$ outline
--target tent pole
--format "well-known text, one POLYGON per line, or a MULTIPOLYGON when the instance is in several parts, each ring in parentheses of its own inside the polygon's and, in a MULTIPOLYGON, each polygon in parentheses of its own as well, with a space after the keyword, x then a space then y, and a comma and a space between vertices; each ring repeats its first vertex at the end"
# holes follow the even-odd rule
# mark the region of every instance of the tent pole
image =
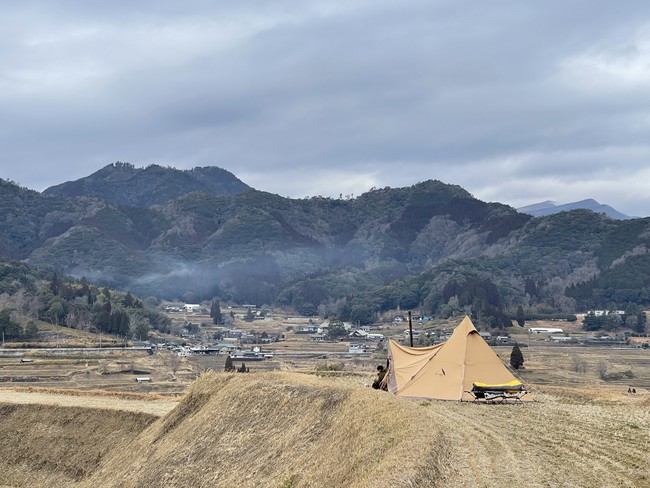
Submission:
POLYGON ((413 347, 413 335, 412 322, 412 318, 411 311, 408 311, 408 319, 409 329, 410 343, 410 347, 413 347))

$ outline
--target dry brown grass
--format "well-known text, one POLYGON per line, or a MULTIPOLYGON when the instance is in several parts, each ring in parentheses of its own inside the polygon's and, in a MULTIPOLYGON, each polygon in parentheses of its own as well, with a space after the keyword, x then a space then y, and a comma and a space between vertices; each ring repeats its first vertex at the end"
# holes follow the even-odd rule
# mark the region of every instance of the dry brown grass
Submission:
POLYGON ((59 406, 129 412, 142 413, 158 417, 166 414, 178 404, 178 400, 173 398, 165 397, 154 398, 155 395, 131 396, 127 394, 115 394, 111 392, 95 392, 88 395, 84 392, 64 389, 32 388, 1 388, 0 393, 0 404, 45 405, 59 406))
POLYGON ((441 426, 428 426, 426 435, 417 435, 421 427, 417 419, 418 405, 369 389, 315 377, 286 373, 262 373, 249 375, 211 374, 200 378, 176 410, 144 432, 136 441, 131 452, 116 452, 84 486, 142 486, 147 483, 154 486, 272 486, 355 487, 436 486, 447 478, 446 452, 451 449, 441 426), (136 472, 124 463, 137 466, 136 472))
POLYGON ((620 404, 610 398, 588 397, 589 390, 571 392, 569 388, 546 392, 545 401, 526 405, 478 405, 469 403, 409 401, 359 386, 357 377, 322 378, 290 373, 262 373, 246 375, 210 374, 202 377, 175 410, 143 432, 127 450, 113 453, 82 486, 219 486, 364 487, 496 486, 515 482, 530 486, 593 487, 606 486, 637 487, 650 486, 648 474, 650 418, 645 397, 627 398, 620 404), (587 395, 578 403, 565 400, 587 395))
MULTIPOLYGON (((79 396, 92 396, 140 400, 147 401, 155 401, 164 400, 179 401, 183 396, 177 395, 164 395, 157 393, 143 393, 116 391, 96 390, 77 390, 61 388, 29 387, 21 387, 20 390, 31 393, 50 394, 56 395, 79 396)), ((13 388, 0 388, 0 393, 3 390, 16 390, 13 388)))
POLYGON ((104 456, 113 449, 118 449, 129 442, 148 425, 155 420, 157 416, 140 413, 45 405, 24 405, 0 403, 0 484, 21 487, 32 487, 71 486, 94 471, 104 456))
MULTIPOLYGON (((627 395, 619 390, 563 386, 541 387, 537 402, 524 405, 494 405, 404 400, 363 386, 373 375, 276 373, 261 372, 246 374, 207 373, 198 379, 177 407, 144 428, 134 428, 131 437, 109 417, 101 428, 117 428, 116 439, 93 460, 73 455, 66 464, 46 463, 35 450, 43 449, 41 429, 55 425, 46 442, 64 444, 53 449, 94 451, 92 445, 103 413, 95 409, 29 406, 25 414, 33 415, 39 426, 0 438, 5 445, 21 435, 29 440, 22 457, 12 456, 0 468, 0 485, 33 486, 69 485, 95 487, 163 486, 258 487, 489 487, 514 484, 535 487, 650 487, 650 394, 627 395), (75 430, 79 424, 89 423, 91 430, 75 430), (67 425, 75 434, 61 433, 67 425)), ((93 396, 42 394, 84 402, 93 396)), ((121 402, 138 400, 98 395, 99 399, 121 402)), ((157 404, 152 398, 139 404, 157 404)), ((20 425, 17 418, 10 425, 20 425)))

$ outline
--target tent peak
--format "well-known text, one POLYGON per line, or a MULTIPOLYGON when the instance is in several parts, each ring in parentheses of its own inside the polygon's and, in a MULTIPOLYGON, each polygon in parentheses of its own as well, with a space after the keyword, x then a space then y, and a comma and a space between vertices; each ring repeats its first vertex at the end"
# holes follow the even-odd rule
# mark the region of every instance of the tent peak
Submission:
POLYGON ((454 331, 454 332, 458 331, 464 335, 468 334, 472 332, 478 332, 471 320, 469 316, 466 315, 459 325, 458 325, 454 331))

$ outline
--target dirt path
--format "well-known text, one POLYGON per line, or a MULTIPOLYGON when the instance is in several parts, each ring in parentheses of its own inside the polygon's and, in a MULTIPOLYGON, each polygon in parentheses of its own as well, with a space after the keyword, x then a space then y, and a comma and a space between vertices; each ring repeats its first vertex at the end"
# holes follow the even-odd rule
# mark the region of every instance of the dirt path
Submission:
POLYGON ((178 404, 178 400, 158 399, 139 399, 123 398, 118 396, 76 393, 74 395, 4 388, 0 388, 0 403, 27 404, 38 404, 71 407, 79 407, 116 410, 144 413, 160 416, 164 416, 178 404))

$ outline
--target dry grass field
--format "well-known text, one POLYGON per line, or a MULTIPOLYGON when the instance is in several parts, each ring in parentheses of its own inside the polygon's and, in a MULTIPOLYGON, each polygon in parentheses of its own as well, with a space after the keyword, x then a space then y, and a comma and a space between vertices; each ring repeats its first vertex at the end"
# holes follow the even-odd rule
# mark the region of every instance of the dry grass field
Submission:
MULTIPOLYGON (((536 400, 519 406, 408 400, 366 388, 386 356, 380 352, 365 356, 347 354, 347 343, 312 343, 305 336, 287 331, 286 341, 272 344, 273 360, 249 363, 251 374, 223 373, 224 356, 178 358, 172 353, 103 355, 99 357, 32 357, 33 362, 23 364, 15 357, 0 359, 0 486, 27 487, 72 486, 95 487, 163 486, 258 487, 488 487, 517 484, 535 487, 650 487, 650 350, 557 345, 522 332, 516 339, 524 346, 525 369, 517 371, 536 400), (148 375, 152 382, 136 383, 136 376, 148 375), (636 395, 626 393, 629 387, 636 387, 636 395)), ((512 346, 494 348, 506 363, 512 346)), ((284 331, 286 324, 274 325, 284 331)))
POLYGON ((558 388, 538 393, 541 401, 524 405, 492 405, 404 400, 359 385, 363 378, 355 375, 325 378, 287 373, 262 373, 249 375, 211 374, 201 377, 176 409, 141 433, 128 450, 114 451, 82 486, 198 486, 409 487, 424 486, 489 487, 503 485, 587 487, 600 486, 650 486, 647 468, 650 462, 650 399, 643 395, 633 397, 621 394, 595 395, 592 390, 558 388))
POLYGON ((110 394, 104 400, 115 405, 114 411, 88 402, 92 394, 70 395, 36 390, 34 394, 72 398, 72 406, 43 398, 21 405, 0 393, 3 424, 0 430, 0 484, 19 487, 36 486, 130 487, 150 486, 271 487, 489 487, 516 484, 535 487, 650 487, 650 397, 644 392, 632 396, 614 389, 541 386, 535 396, 538 401, 521 405, 495 405, 407 400, 364 387, 371 375, 350 373, 308 374, 289 372, 263 372, 246 374, 208 373, 201 375, 174 409, 164 397, 110 394), (156 402, 167 402, 167 406, 153 413, 156 402))
POLYGON ((0 485, 26 487, 72 486, 95 471, 104 456, 113 450, 129 444, 136 436, 159 416, 140 412, 127 411, 119 409, 91 408, 84 406, 63 406, 41 403, 21 403, 4 402, 5 391, 0 396, 0 485))

